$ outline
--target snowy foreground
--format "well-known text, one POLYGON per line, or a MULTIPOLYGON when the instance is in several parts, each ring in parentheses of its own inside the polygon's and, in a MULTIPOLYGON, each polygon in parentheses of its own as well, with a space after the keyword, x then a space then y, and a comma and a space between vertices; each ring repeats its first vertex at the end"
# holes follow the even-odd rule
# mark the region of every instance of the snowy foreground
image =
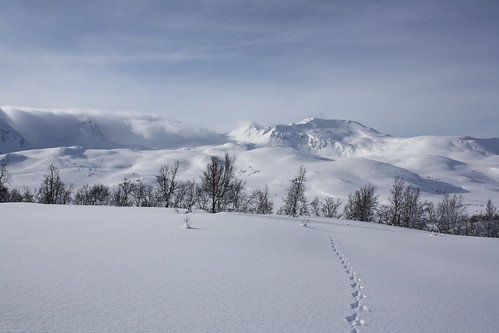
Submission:
POLYGON ((448 236, 434 236, 430 233, 360 222, 312 218, 308 228, 300 226, 301 220, 275 216, 190 213, 192 229, 183 228, 185 215, 168 209, 65 206, 26 204, 0 204, 0 332, 499 332, 499 239, 448 236))

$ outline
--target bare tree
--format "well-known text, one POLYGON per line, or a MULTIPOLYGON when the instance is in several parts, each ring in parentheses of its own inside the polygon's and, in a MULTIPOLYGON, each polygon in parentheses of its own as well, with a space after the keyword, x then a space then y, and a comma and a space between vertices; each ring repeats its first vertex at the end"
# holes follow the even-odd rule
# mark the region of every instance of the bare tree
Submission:
POLYGON ((377 205, 377 200, 376 189, 374 185, 368 184, 363 187, 355 192, 354 195, 350 194, 346 205, 344 209, 344 218, 349 219, 369 222, 373 220, 375 216, 377 205))
POLYGON ((462 227, 467 218, 464 205, 462 201, 462 196, 453 195, 452 198, 449 194, 445 194, 443 199, 438 203, 437 208, 437 224, 438 228, 441 232, 448 233, 455 233, 459 234, 462 227))
POLYGON ((320 202, 318 197, 317 196, 309 203, 311 214, 312 214, 319 217, 320 215, 321 217, 321 207, 320 202))
POLYGON ((283 200, 285 205, 280 209, 279 213, 285 215, 295 217, 309 214, 308 213, 308 204, 305 195, 306 171, 305 167, 302 164, 299 168, 298 172, 293 180, 291 180, 291 184, 289 188, 287 188, 287 196, 283 200))
POLYGON ((132 194, 135 186, 129 178, 125 177, 124 176, 123 180, 113 192, 113 197, 112 201, 113 205, 121 207, 128 206, 132 206, 132 198, 133 200, 132 194))
POLYGON ((73 199, 73 203, 77 205, 105 205, 109 204, 110 196, 110 191, 109 187, 101 184, 96 184, 92 186, 84 185, 78 189, 73 199))
POLYGON ((321 207, 322 215, 326 217, 333 218, 337 218, 339 214, 338 213, 339 208, 341 205, 341 201, 338 197, 335 201, 333 197, 326 197, 322 203, 321 202, 321 207))
POLYGON ((111 193, 110 189, 108 186, 100 184, 95 184, 89 189, 90 203, 92 205, 105 205, 109 204, 111 193))
POLYGON ((220 211, 222 204, 223 192, 224 184, 223 186, 224 178, 224 168, 223 164, 219 159, 212 155, 211 161, 207 166, 206 170, 203 172, 201 180, 204 191, 207 193, 211 201, 210 213, 215 213, 220 211))
POLYGON ((402 227, 421 229, 423 226, 424 204, 420 199, 420 192, 419 188, 415 188, 410 186, 406 186, 403 196, 401 218, 400 222, 402 227))
POLYGON ((257 190, 256 193, 256 201, 257 199, 256 212, 258 214, 272 214, 273 212, 273 202, 269 192, 269 188, 266 184, 263 190, 257 190))
POLYGON ((13 202, 23 202, 23 196, 21 192, 17 189, 15 188, 11 190, 9 195, 8 197, 8 201, 13 202))
POLYGON ((22 202, 34 203, 36 200, 36 191, 30 189, 26 187, 23 189, 22 195, 23 199, 22 198, 22 202))
POLYGON ((497 210, 493 203, 492 203, 491 199, 488 199, 485 209, 484 216, 486 220, 491 221, 495 218, 497 214, 497 210))
POLYGON ((202 210, 209 211, 211 207, 210 198, 208 192, 204 189, 202 184, 196 184, 197 199, 196 203, 196 207, 202 210))
POLYGON ((170 207, 172 203, 174 194, 178 184, 177 180, 176 180, 180 164, 180 161, 175 161, 173 165, 164 165, 160 167, 158 176, 156 174, 157 186, 157 190, 161 204, 165 207, 170 207))
POLYGON ((247 211, 248 203, 248 199, 245 193, 245 187, 246 183, 242 180, 238 179, 234 179, 231 184, 229 190, 226 200, 225 205, 228 211, 243 212, 247 211))
POLYGON ((174 207, 187 209, 190 212, 193 208, 199 201, 200 192, 202 192, 199 185, 193 180, 192 181, 178 182, 173 204, 174 207))
POLYGON ((404 192, 406 187, 404 179, 396 176, 394 179, 394 183, 390 192, 390 195, 388 199, 389 203, 388 214, 388 219, 387 224, 397 226, 401 225, 402 216, 403 212, 402 212, 404 204, 404 192))
POLYGON ((486 221, 486 232, 485 236, 492 237, 499 237, 499 215, 497 210, 490 199, 489 199, 486 205, 485 213, 484 213, 486 221))
POLYGON ((12 179, 10 173, 8 172, 6 163, 5 162, 0 165, 0 202, 5 202, 10 201, 10 198, 8 185, 10 185, 12 179))
POLYGON ((79 188, 78 188, 74 196, 73 200, 73 204, 78 205, 90 205, 89 187, 90 186, 86 184, 79 188))
POLYGON ((438 231, 436 209, 434 203, 430 201, 425 201, 422 205, 422 214, 421 229, 423 229, 431 231, 438 231))
POLYGON ((207 194, 210 202, 209 212, 214 213, 222 211, 227 203, 229 192, 235 181, 235 157, 225 153, 224 161, 219 160, 217 157, 213 156, 212 157, 206 168, 203 172, 201 177, 202 187, 207 194))
POLYGON ((44 177, 44 179, 38 191, 38 202, 46 204, 69 204, 71 200, 71 188, 67 188, 60 176, 59 170, 54 164, 50 164, 47 172, 44 177))
POLYGON ((140 207, 153 207, 157 206, 157 195, 155 194, 154 187, 141 181, 137 181, 134 185, 132 191, 132 196, 135 206, 140 207))
POLYGON ((478 236, 487 237, 499 237, 499 215, 496 208, 493 204, 491 200, 489 199, 486 204, 485 209, 482 213, 472 215, 468 220, 466 228, 466 235, 478 236))
POLYGON ((255 214, 273 214, 273 202, 270 194, 268 185, 265 185, 264 190, 255 190, 248 199, 248 205, 247 212, 255 214))

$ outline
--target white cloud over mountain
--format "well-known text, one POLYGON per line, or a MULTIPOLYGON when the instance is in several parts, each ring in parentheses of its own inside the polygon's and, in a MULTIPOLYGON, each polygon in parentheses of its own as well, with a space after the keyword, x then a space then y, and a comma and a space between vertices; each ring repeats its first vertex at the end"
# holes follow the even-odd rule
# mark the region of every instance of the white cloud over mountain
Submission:
MULTIPOLYGON (((27 143, 26 148, 49 148, 65 146, 81 146, 85 148, 102 148, 139 147, 149 149, 169 148, 222 143, 224 136, 208 130, 187 125, 155 115, 129 112, 109 112, 92 110, 42 109, 22 108, 5 106, 0 109, 0 122, 4 127, 9 126, 22 136, 27 143)), ((0 142, 0 152, 11 152, 19 149, 10 148, 6 145, 13 145, 8 141, 0 142)))

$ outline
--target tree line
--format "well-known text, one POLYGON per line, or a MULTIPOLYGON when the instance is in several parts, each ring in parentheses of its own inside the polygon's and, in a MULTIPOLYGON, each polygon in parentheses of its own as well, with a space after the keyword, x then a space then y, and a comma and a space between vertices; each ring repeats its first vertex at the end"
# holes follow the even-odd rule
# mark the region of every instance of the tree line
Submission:
MULTIPOLYGON (((101 205, 151 207, 174 207, 188 210, 199 209, 214 213, 225 211, 261 214, 274 214, 274 204, 268 186, 250 193, 246 192, 246 183, 236 177, 236 157, 225 152, 224 159, 212 156, 202 173, 199 180, 181 181, 178 177, 181 163, 177 161, 170 165, 162 165, 155 176, 155 184, 149 184, 126 177, 114 188, 102 184, 84 185, 75 190, 64 183, 55 164, 50 164, 38 189, 34 190, 8 189, 12 179, 5 164, 0 166, 0 202, 35 202, 47 204, 101 205)), ((436 203, 421 200, 419 188, 410 186, 400 177, 396 176, 386 204, 379 204, 375 185, 367 184, 349 195, 341 212, 342 201, 338 198, 326 197, 321 200, 317 197, 310 201, 305 197, 306 183, 306 170, 304 166, 300 166, 297 173, 286 189, 286 196, 282 199, 283 203, 276 213, 293 217, 312 216, 349 219, 450 234, 492 237, 499 237, 499 215, 497 209, 489 199, 482 213, 467 215, 462 196, 445 194, 440 202, 436 203)))
POLYGON ((205 210, 211 213, 216 213, 224 211, 263 214, 273 214, 273 203, 268 186, 250 193, 246 193, 246 183, 236 177, 236 158, 226 153, 223 159, 212 156, 201 176, 199 181, 194 180, 183 181, 178 179, 181 162, 177 161, 170 165, 162 165, 155 176, 155 184, 147 184, 140 180, 134 180, 125 176, 120 183, 113 187, 101 184, 84 185, 76 189, 68 185, 62 180, 59 170, 54 164, 50 164, 39 187, 33 190, 26 188, 22 190, 9 188, 12 178, 7 169, 6 164, 0 165, 0 202, 33 202, 45 204, 105 205, 123 207, 129 206, 146 207, 170 207, 186 209, 190 211, 197 209, 205 210))

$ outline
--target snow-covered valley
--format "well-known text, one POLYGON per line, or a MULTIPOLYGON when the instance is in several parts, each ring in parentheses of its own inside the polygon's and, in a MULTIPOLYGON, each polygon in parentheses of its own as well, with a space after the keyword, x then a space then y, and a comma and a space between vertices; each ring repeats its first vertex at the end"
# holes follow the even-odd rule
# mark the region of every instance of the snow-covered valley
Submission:
POLYGON ((313 218, 307 228, 300 225, 300 219, 225 213, 211 214, 198 212, 190 214, 192 230, 183 228, 185 214, 170 209, 67 206, 28 204, 2 204, 0 226, 0 295, 0 332, 128 332, 133 331, 168 332, 494 332, 498 330, 499 286, 496 282, 499 275, 499 241, 495 239, 442 235, 436 237, 426 232, 362 222, 313 218))

